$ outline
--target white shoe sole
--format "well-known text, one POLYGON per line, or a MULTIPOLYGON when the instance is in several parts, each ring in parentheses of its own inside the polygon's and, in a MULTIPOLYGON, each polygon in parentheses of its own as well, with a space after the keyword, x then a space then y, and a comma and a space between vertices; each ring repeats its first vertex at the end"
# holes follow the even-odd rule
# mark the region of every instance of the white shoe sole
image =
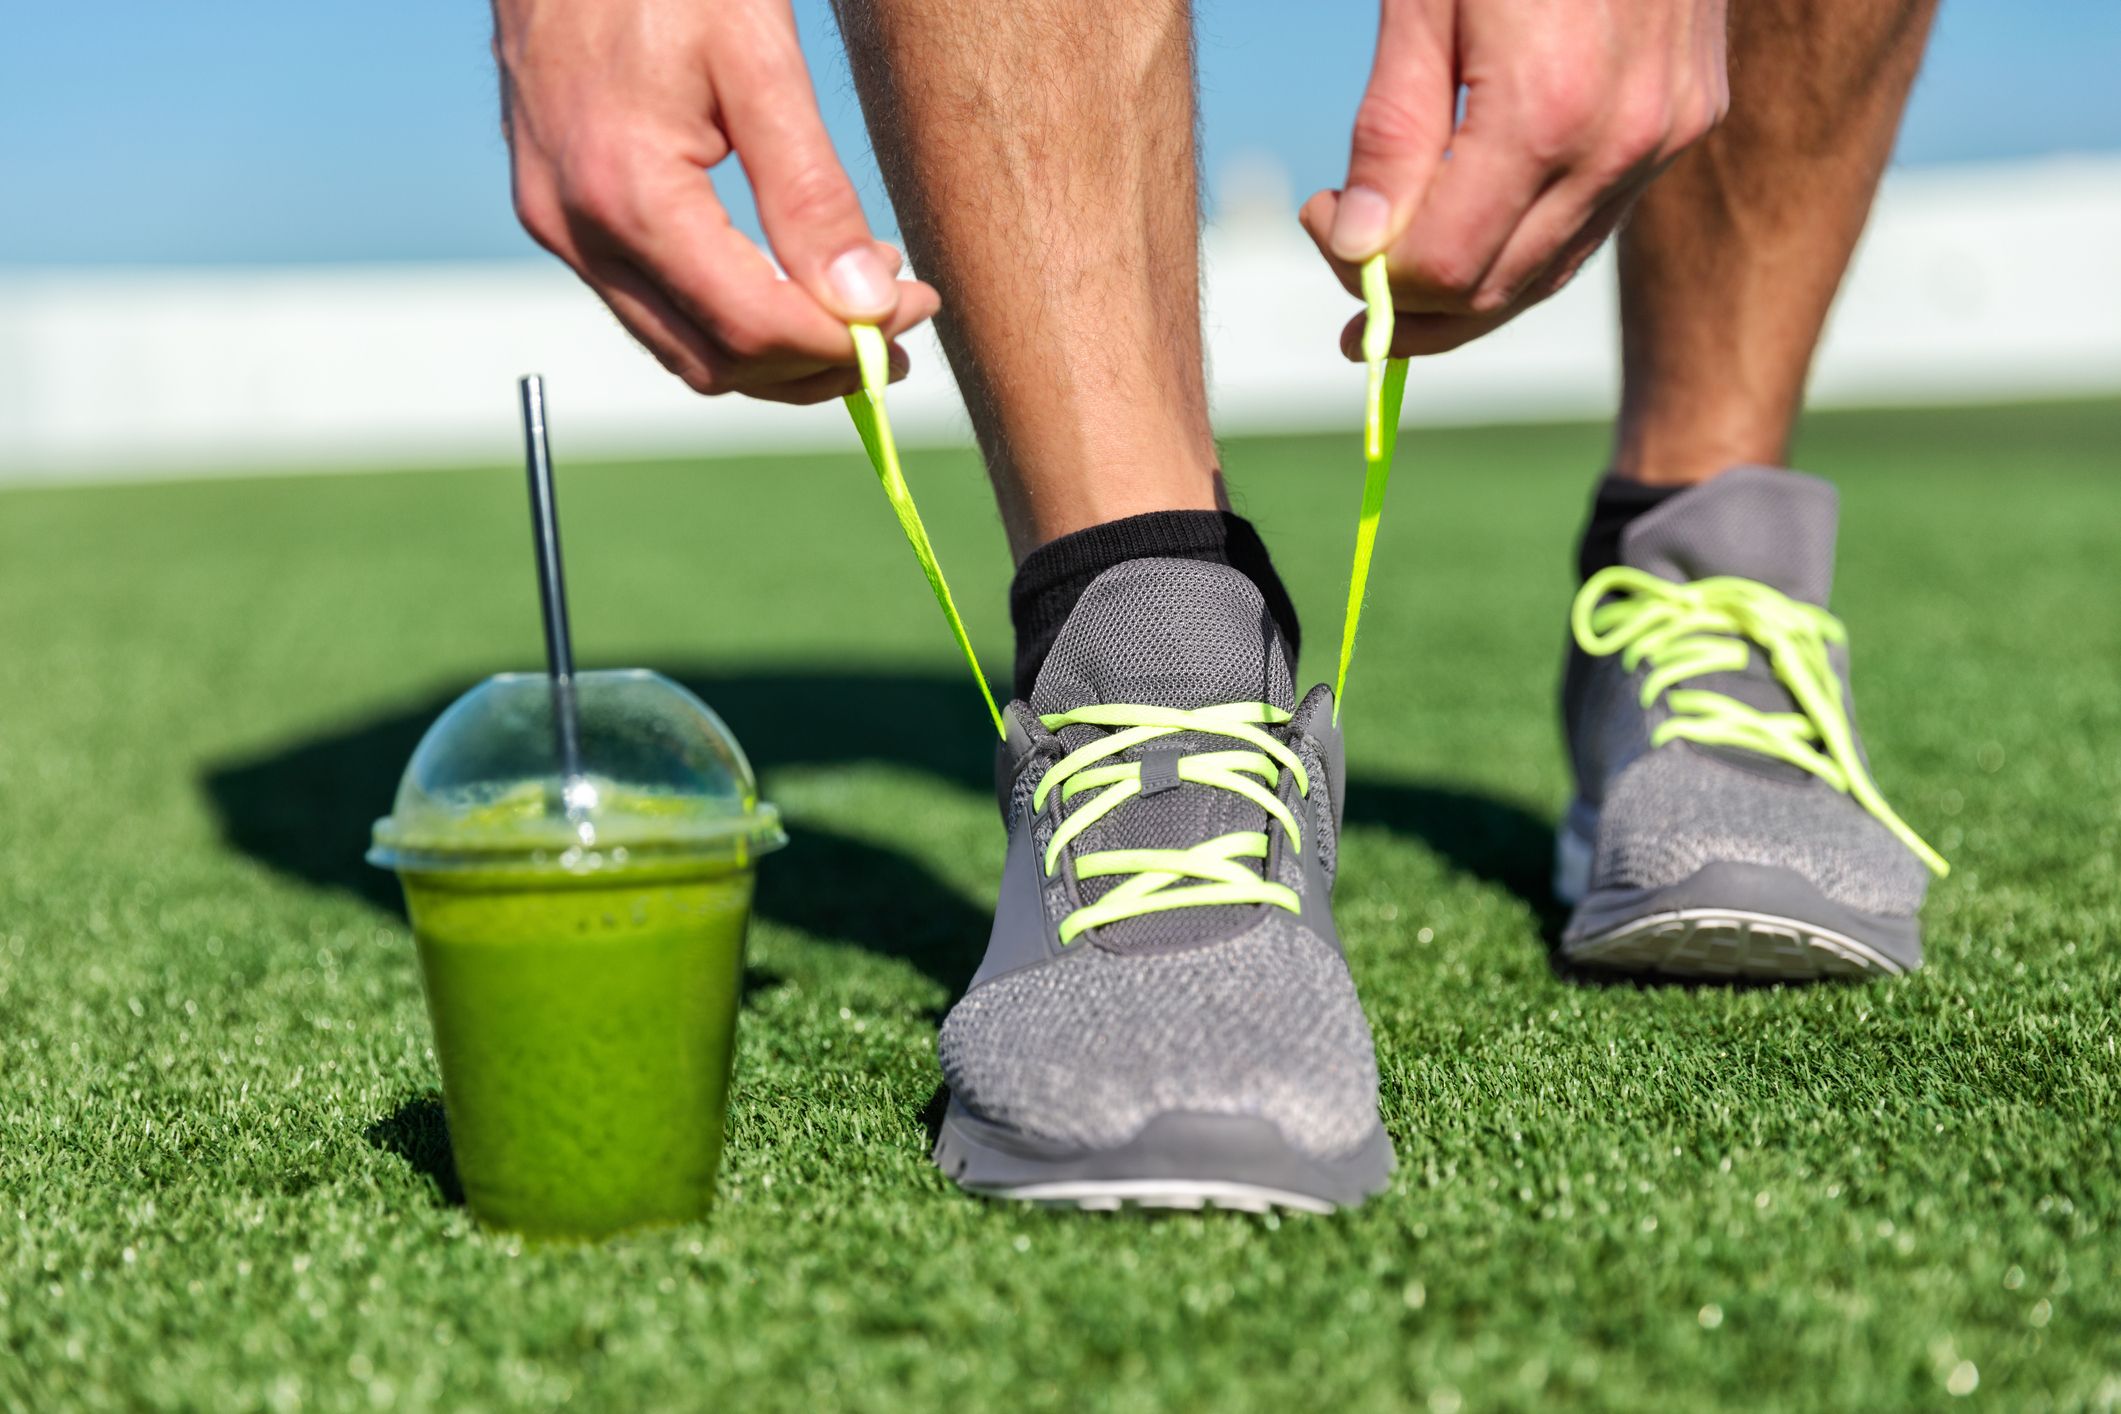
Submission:
POLYGON ((1396 1162, 1390 1140, 1380 1126, 1356 1151, 1336 1159, 1318 1160, 1298 1152, 1265 1120, 1223 1115, 1167 1114, 1152 1120, 1134 1140, 1107 1150, 1082 1149, 1025 1136, 976 1118, 953 1098, 943 1119, 933 1156, 936 1165, 962 1188, 985 1197, 1099 1211, 1125 1208, 1199 1210, 1209 1207, 1256 1213, 1277 1209, 1326 1215, 1384 1190, 1396 1162))
POLYGON ((1689 908, 1642 918, 1618 929, 1564 945, 1564 957, 1575 964, 1706 979, 1802 980, 1904 975, 1905 968, 1859 940, 1797 920, 1736 910, 1689 908))
POLYGON ((1033 1184, 1016 1187, 984 1187, 967 1185, 968 1191, 996 1199, 1031 1202, 1043 1206, 1114 1212, 1130 1207, 1142 1209, 1196 1211, 1212 1208, 1263 1215, 1277 1209, 1327 1216, 1337 1210, 1334 1203, 1293 1192, 1230 1182, 1173 1180, 1135 1181, 1082 1181, 1033 1184))
POLYGON ((1900 976, 1920 965, 1921 951, 1913 920, 1880 920, 1831 904, 1797 876, 1756 866, 1708 866, 1690 882, 1664 890, 1602 890, 1592 899, 1593 843, 1565 826, 1557 834, 1553 887, 1556 897, 1576 910, 1561 944, 1561 957, 1576 965, 1707 980, 1803 980, 1900 976), (1844 920, 1843 928, 1792 916, 1780 908, 1798 908, 1823 918, 1844 920), (1853 927, 1893 942, 1894 953, 1852 934, 1853 927), (1587 934, 1577 932, 1601 915, 1609 925, 1587 934))

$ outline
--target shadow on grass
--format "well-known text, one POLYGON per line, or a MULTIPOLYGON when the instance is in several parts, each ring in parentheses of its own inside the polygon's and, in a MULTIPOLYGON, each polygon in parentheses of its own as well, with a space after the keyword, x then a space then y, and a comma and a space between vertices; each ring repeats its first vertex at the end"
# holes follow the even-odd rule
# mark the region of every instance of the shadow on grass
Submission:
MULTIPOLYGON (((454 698, 453 694, 304 739, 266 754, 214 765, 201 780, 228 845, 309 885, 349 892, 381 910, 403 915, 394 877, 363 862, 373 820, 389 811, 399 775, 427 727, 454 698)), ((883 762, 983 792, 991 788, 992 758, 968 683, 954 674, 766 670, 746 673, 681 672, 674 674, 722 715, 769 783, 777 768, 883 762)), ((913 853, 796 820, 786 854, 761 871, 756 906, 759 916, 828 939, 906 961, 957 997, 978 965, 989 927, 988 909, 957 891, 913 853)), ((1507 800, 1454 787, 1356 775, 1348 787, 1347 821, 1420 841, 1460 871, 1518 894, 1538 913, 1550 952, 1562 918, 1547 885, 1554 833, 1549 823, 1507 800)), ((440 1099, 431 1093, 409 1099, 364 1131, 368 1141, 431 1180, 442 1203, 463 1203, 440 1099)), ((932 1147, 948 1096, 938 1089, 918 1115, 932 1147)), ((781 979, 747 969, 746 998, 781 979)))
MULTIPOLYGON (((971 686, 959 676, 938 673, 775 669, 740 673, 676 672, 725 719, 769 783, 776 768, 884 762, 982 792, 991 788, 991 747, 980 729, 971 686)), ((282 873, 314 885, 351 892, 382 910, 403 911, 395 880, 362 861, 372 821, 389 810, 398 775, 429 724, 454 699, 451 695, 306 739, 272 753, 211 767, 201 782, 228 843, 282 873)), ((796 820, 787 853, 760 871, 757 914, 805 932, 907 961, 957 996, 978 965, 989 926, 988 910, 940 878, 914 853, 796 820)), ((1551 948, 1561 915, 1547 886, 1553 827, 1519 805, 1474 790, 1357 775, 1348 788, 1347 820, 1418 840, 1463 872, 1510 890, 1533 905, 1551 948)))
POLYGON ((1551 892, 1551 873, 1555 834, 1552 823, 1507 799, 1459 788, 1356 775, 1349 781, 1346 824, 1379 827, 1419 841, 1458 870, 1484 882, 1503 887, 1531 906, 1551 947, 1567 914, 1551 892))
POLYGON ((395 1155, 433 1184, 440 1206, 463 1206, 465 1199, 455 1166, 442 1101, 438 1095, 430 1093, 404 1100, 394 1112, 368 1126, 363 1137, 376 1149, 395 1155))
MULTIPOLYGON (((201 781, 227 844, 304 883, 352 893, 379 909, 403 916, 396 879, 363 861, 373 820, 389 811, 399 775, 427 727, 454 698, 453 694, 339 729, 329 730, 267 754, 213 765, 201 781)), ((775 768, 886 761, 984 792, 992 788, 990 747, 977 730, 977 701, 968 683, 940 675, 769 671, 744 674, 675 673, 723 717, 769 783, 775 768)), ((961 895, 913 854, 796 820, 787 852, 760 871, 757 915, 809 933, 908 961, 956 995, 975 970, 988 933, 988 909, 961 895)))

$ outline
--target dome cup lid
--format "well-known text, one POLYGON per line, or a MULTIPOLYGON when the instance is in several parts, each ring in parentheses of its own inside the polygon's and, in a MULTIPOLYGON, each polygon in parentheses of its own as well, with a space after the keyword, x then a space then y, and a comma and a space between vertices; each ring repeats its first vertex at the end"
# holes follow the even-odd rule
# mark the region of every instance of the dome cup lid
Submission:
POLYGON ((451 704, 426 732, 401 777, 392 813, 375 824, 369 862, 404 873, 507 873, 559 871, 584 876, 657 868, 741 869, 787 842, 775 807, 759 799, 754 774, 739 744, 719 717, 693 693, 662 675, 641 669, 580 672, 572 679, 579 729, 580 775, 565 777, 560 760, 552 679, 542 674, 504 674, 489 678, 451 704))

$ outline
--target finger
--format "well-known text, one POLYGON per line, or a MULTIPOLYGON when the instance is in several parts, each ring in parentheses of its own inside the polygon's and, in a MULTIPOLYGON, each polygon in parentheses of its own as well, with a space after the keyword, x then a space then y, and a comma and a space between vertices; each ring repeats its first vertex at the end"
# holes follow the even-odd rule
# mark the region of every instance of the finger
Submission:
POLYGON ((879 323, 893 315, 900 292, 892 270, 878 251, 858 199, 825 130, 790 10, 782 3, 743 28, 742 43, 718 48, 709 60, 711 70, 742 65, 742 74, 715 75, 724 127, 751 183, 766 236, 788 275, 840 320, 879 323))
MULTIPOLYGON (((1447 352, 1492 332, 1561 290, 1621 223, 1640 189, 1611 196, 1565 242, 1550 264, 1520 285, 1502 307, 1473 314, 1399 313, 1395 321, 1390 357, 1415 357, 1447 352)), ((1341 337, 1342 352, 1350 361, 1362 361, 1362 338, 1367 316, 1357 316, 1344 327, 1341 337)))
POLYGON ((1370 79, 1353 125, 1348 172, 1326 244, 1332 257, 1356 265, 1394 244, 1415 216, 1451 142, 1457 93, 1452 4, 1420 0, 1388 0, 1382 5, 1377 48, 1370 79))
POLYGON ((1655 172, 1651 168, 1619 190, 1600 192, 1592 183, 1559 182, 1534 204, 1483 278, 1470 303, 1479 312, 1524 308, 1556 293, 1611 234, 1655 172))
MULTIPOLYGON (((1395 320, 1393 340, 1389 352, 1389 357, 1423 357, 1450 351, 1492 332, 1511 320, 1517 310, 1487 315, 1464 315, 1402 312, 1395 320)), ((1365 322, 1364 316, 1357 316, 1343 329, 1340 342, 1343 355, 1352 362, 1363 362, 1362 339, 1365 322)))
MULTIPOLYGON (((733 377, 743 386, 782 381, 830 366, 852 366, 855 354, 845 321, 818 303, 799 282, 781 279, 763 253, 731 225, 704 175, 692 170, 679 179, 665 178, 664 196, 649 199, 663 215, 654 224, 639 223, 623 233, 634 264, 651 277, 673 303, 731 356, 733 377)), ((933 314, 941 302, 933 289, 916 280, 896 284, 893 312, 881 321, 885 333, 894 334, 933 314)))
POLYGON ((628 332, 668 370, 696 392, 712 396, 730 390, 727 355, 662 295, 652 282, 623 261, 607 260, 588 265, 582 275, 628 332))
POLYGON ((799 283, 783 281, 762 251, 733 227, 703 173, 669 174, 660 220, 625 233, 633 239, 637 263, 650 273, 680 307, 739 361, 755 365, 761 376, 777 381, 793 363, 851 364, 854 355, 844 320, 822 305, 799 283))
MULTIPOLYGON (((748 395, 762 400, 801 405, 811 405, 850 395, 861 389, 861 379, 858 370, 833 369, 801 379, 779 384, 771 384, 748 390, 748 395)), ((909 366, 908 356, 903 349, 893 344, 890 351, 890 381, 895 383, 905 376, 909 366)))
POLYGON ((1389 251, 1389 268, 1397 309, 1458 314, 1485 313, 1472 307, 1472 295, 1522 220, 1551 181, 1550 165, 1509 136, 1473 133, 1470 118, 1411 225, 1389 251))
POLYGON ((591 262, 627 264, 647 278, 667 301, 737 363, 762 364, 767 378, 790 377, 795 363, 808 363, 800 372, 853 362, 852 344, 843 324, 799 287, 783 281, 763 253, 732 226, 705 173, 689 159, 654 141, 583 141, 572 165, 558 176, 555 203, 579 270, 591 262))
MULTIPOLYGON (((850 371, 828 362, 813 360, 740 362, 677 308, 648 276, 620 258, 609 257, 588 263, 584 277, 612 309, 624 327, 669 369, 696 391, 709 395, 738 390, 768 396, 764 389, 811 377, 823 371, 850 371)), ((898 312, 882 331, 890 339, 933 314, 937 298, 928 287, 909 281, 898 312)), ((894 367, 901 376, 906 365, 905 351, 893 342, 894 367)))
POLYGON ((709 394, 724 391, 726 353, 662 294, 653 281, 634 268, 601 231, 571 212, 559 194, 557 181, 547 168, 518 163, 514 172, 515 201, 523 226, 540 245, 561 259, 604 302, 628 333, 654 356, 663 367, 698 392, 709 394))
POLYGON ((1334 253, 1331 243, 1331 232, 1342 193, 1337 191, 1328 190, 1315 193, 1298 212, 1299 222, 1346 291, 1361 299, 1360 265, 1343 260, 1334 253))
MULTIPOLYGON (((622 286, 634 299, 619 314, 630 330, 673 368, 702 363, 696 344, 689 358, 671 340, 688 326, 702 335, 715 355, 712 392, 803 378, 830 366, 852 367, 855 353, 844 322, 818 304, 800 285, 782 278, 762 252, 731 225, 705 174, 685 158, 654 159, 655 144, 606 146, 538 195, 540 241, 560 254, 603 294, 622 286), (672 313, 652 316, 640 285, 612 276, 618 267, 635 272, 672 313)), ((905 280, 883 331, 892 336, 934 314, 940 299, 925 283, 905 280)))
POLYGON ((886 336, 894 338, 934 317, 940 307, 940 296, 934 288, 921 280, 900 280, 900 292, 896 311, 878 327, 886 336))

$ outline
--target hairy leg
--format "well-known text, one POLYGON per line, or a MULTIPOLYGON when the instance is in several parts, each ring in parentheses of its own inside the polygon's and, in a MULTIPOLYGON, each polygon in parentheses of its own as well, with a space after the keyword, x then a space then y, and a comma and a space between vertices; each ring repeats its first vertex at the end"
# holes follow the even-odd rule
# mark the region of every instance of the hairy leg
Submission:
POLYGON ((835 0, 860 96, 915 267, 943 296, 939 332, 973 418, 1016 558, 1064 534, 1147 511, 1217 509, 1222 490, 1207 410, 1199 316, 1198 201, 1191 15, 1186 0, 1110 0, 1106 3, 1026 6, 1006 0, 835 0))
POLYGON ((1742 463, 1782 464, 1822 326, 1865 221, 1927 39, 1937 0, 1731 0, 1729 42, 1731 105, 1727 121, 1655 182, 1628 220, 1619 245, 1624 387, 1613 466, 1625 478, 1655 484, 1690 484, 1742 463))

